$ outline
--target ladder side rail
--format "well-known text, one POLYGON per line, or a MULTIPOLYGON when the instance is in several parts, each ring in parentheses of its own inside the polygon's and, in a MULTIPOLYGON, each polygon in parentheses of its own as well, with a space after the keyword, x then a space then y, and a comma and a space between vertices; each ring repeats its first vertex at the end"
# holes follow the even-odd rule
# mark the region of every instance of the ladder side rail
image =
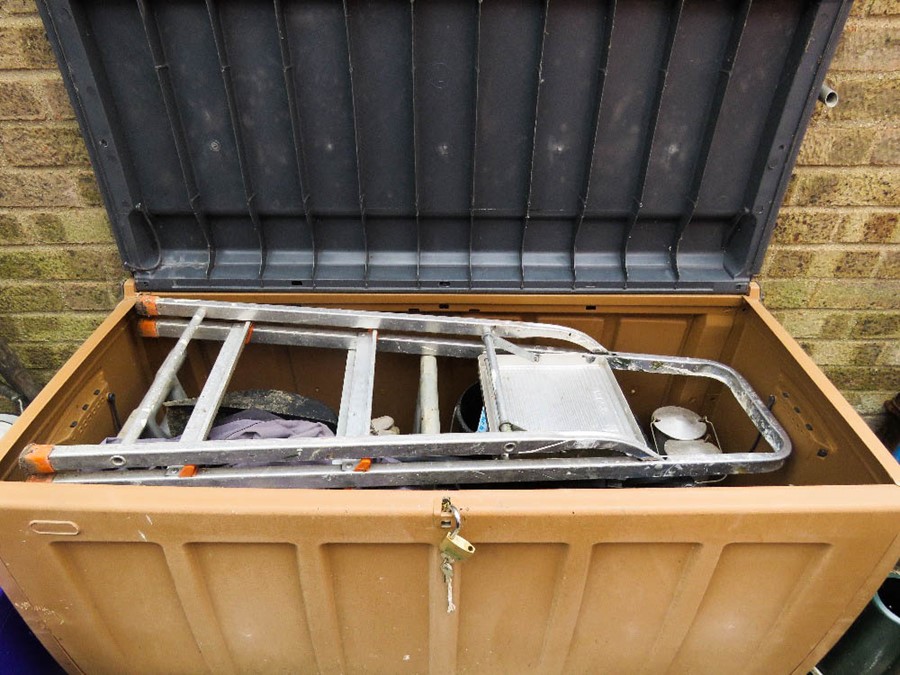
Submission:
POLYGON ((210 319, 230 321, 249 321, 257 323, 303 324, 314 327, 351 328, 357 330, 391 330, 415 333, 441 333, 460 336, 480 337, 487 331, 499 337, 510 339, 554 339, 575 344, 590 352, 601 354, 609 351, 593 338, 581 331, 562 326, 526 322, 383 312, 212 301, 146 296, 135 306, 144 316, 187 317, 202 306, 210 319))
POLYGON ((183 390, 177 380, 177 373, 184 361, 189 343, 195 336, 205 317, 205 309, 198 308, 188 323, 178 328, 178 340, 159 368, 151 385, 137 408, 131 413, 117 436, 123 443, 132 443, 139 438, 147 425, 155 415, 166 396, 175 388, 183 390))
MULTIPOLYGON (((597 450, 623 453, 647 461, 655 461, 661 458, 648 447, 636 445, 635 440, 609 433, 545 432, 525 432, 503 433, 489 432, 476 434, 459 433, 441 434, 369 435, 362 443, 359 437, 348 435, 328 437, 280 439, 207 440, 199 443, 181 440, 165 442, 138 442, 131 444, 63 445, 51 446, 44 459, 56 472, 126 468, 145 468, 184 465, 210 466, 227 464, 283 462, 287 460, 308 461, 354 460, 365 458, 393 457, 407 459, 448 456, 501 456, 524 457, 535 454, 561 456, 570 451, 597 450)), ((28 473, 42 473, 34 464, 27 461, 30 446, 23 452, 21 466, 28 473)))
POLYGON ((362 488, 550 481, 595 480, 661 479, 679 477, 705 477, 732 474, 762 473, 777 470, 785 462, 771 453, 731 455, 684 457, 677 461, 651 462, 619 457, 472 460, 393 463, 389 464, 373 463, 367 471, 353 471, 352 466, 331 464, 287 466, 267 466, 252 468, 200 468, 191 477, 180 477, 176 469, 60 473, 52 477, 53 482, 217 487, 304 488, 362 488))
POLYGON ((222 346, 181 436, 181 443, 197 442, 205 440, 213 424, 217 413, 246 341, 251 325, 250 321, 233 325, 222 346))

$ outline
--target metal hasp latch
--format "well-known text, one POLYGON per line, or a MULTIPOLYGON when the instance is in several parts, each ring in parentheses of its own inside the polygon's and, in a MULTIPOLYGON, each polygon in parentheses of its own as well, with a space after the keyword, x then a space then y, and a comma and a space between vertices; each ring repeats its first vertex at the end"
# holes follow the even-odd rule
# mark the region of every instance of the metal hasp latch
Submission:
POLYGON ((792 451, 788 436, 742 376, 723 364, 708 360, 652 355, 612 353, 584 332, 556 325, 511 321, 194 300, 144 296, 137 305, 143 336, 178 338, 140 404, 129 416, 114 443, 90 445, 30 445, 19 458, 24 471, 56 482, 259 487, 375 487, 713 476, 771 471, 780 467, 792 451), (335 437, 208 441, 209 431, 243 349, 248 342, 346 350, 347 354, 337 431, 335 437), (660 453, 647 442, 612 371, 616 370, 712 378, 726 385, 772 452, 660 453), (376 355, 380 352, 394 352, 419 358, 421 378, 415 434, 373 435, 370 427, 376 355), (436 418, 438 370, 434 357, 475 359, 478 363, 488 429, 482 433, 440 433, 436 418), (155 422, 164 399, 182 390, 176 376, 192 340, 221 341, 222 345, 181 439, 150 443, 139 440, 155 422), (366 471, 346 471, 345 464, 366 461, 366 471))

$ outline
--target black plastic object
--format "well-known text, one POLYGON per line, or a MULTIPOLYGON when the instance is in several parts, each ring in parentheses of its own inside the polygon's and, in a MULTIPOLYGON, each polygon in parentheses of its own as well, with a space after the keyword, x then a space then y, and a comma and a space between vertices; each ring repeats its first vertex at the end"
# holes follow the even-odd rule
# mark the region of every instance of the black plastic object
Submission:
POLYGON ((464 432, 469 433, 477 432, 482 414, 484 410, 484 402, 480 384, 476 383, 468 387, 460 396, 454 409, 451 424, 451 432, 456 427, 464 432))
POLYGON ((893 572, 879 589, 875 596, 847 632, 817 667, 821 675, 896 675, 900 670, 900 572, 893 572))
POLYGON ((883 405, 885 412, 882 423, 877 432, 878 437, 888 449, 893 451, 895 457, 900 461, 900 422, 900 393, 899 393, 891 399, 886 400, 883 405))
POLYGON ((40 0, 41 12, 76 110, 125 263, 141 290, 356 289, 387 290, 745 292, 750 276, 758 271, 799 144, 851 2, 847 0, 445 0, 293 1, 40 0))

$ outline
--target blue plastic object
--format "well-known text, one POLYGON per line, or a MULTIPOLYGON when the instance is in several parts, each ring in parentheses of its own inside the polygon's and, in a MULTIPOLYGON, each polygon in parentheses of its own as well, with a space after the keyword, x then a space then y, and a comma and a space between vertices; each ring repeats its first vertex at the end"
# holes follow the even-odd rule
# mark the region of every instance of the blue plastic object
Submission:
POLYGON ((53 675, 65 673, 30 630, 1 588, 0 591, 0 672, 10 675, 53 675))

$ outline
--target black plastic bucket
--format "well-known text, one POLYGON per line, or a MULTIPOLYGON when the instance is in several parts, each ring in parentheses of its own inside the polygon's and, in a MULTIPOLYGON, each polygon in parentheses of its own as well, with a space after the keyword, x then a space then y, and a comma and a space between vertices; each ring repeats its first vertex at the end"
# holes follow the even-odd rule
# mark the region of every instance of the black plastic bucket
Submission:
POLYGON ((479 383, 475 383, 466 389, 459 398, 454 409, 453 418, 453 424, 455 430, 457 428, 464 432, 471 433, 477 432, 484 404, 481 388, 479 383))
POLYGON ((816 668, 823 675, 884 675, 900 672, 900 572, 893 572, 879 589, 873 598, 847 632, 816 668))

